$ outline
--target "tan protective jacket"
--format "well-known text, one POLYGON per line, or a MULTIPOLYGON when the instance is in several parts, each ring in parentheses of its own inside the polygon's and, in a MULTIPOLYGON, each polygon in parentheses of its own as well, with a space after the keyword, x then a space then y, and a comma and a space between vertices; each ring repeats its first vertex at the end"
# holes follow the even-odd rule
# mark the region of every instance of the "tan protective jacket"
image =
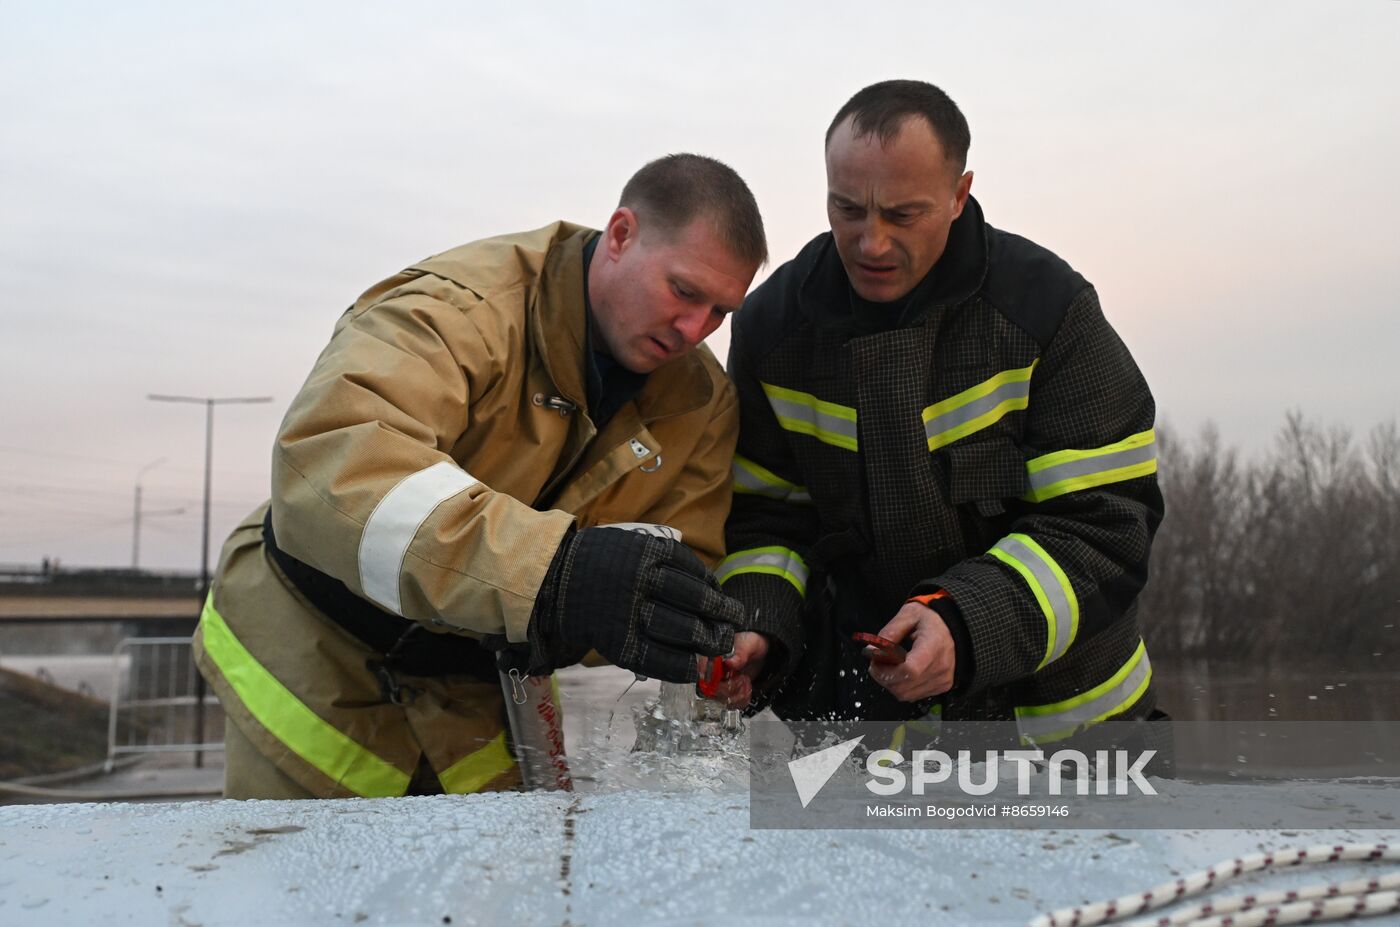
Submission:
MULTIPOLYGON (((597 232, 561 222, 539 230, 475 242, 423 261, 370 289, 345 313, 282 424, 273 457, 273 524, 280 549, 344 583, 356 595, 441 633, 498 634, 523 642, 538 588, 567 528, 623 522, 670 524, 711 568, 721 559, 738 420, 734 390, 706 347, 651 373, 642 391, 598 432, 586 414, 583 247, 597 232)), ((373 653, 306 602, 262 551, 260 508, 236 530, 224 547, 214 588, 196 639, 196 658, 235 724, 283 771, 319 796, 402 794, 423 752, 448 791, 474 791, 509 773, 510 761, 500 734, 498 686, 451 677, 425 682, 426 695, 405 706, 385 703, 365 662, 373 653)))

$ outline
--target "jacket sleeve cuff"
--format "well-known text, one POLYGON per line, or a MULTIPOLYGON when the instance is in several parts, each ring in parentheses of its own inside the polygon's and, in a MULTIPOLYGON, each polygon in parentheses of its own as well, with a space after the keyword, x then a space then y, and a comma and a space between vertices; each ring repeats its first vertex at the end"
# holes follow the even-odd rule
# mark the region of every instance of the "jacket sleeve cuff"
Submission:
MULTIPOLYGON (((962 695, 1019 679, 1033 672, 1040 655, 1032 652, 1031 637, 1024 626, 1023 606, 997 567, 973 560, 961 563, 945 574, 927 583, 930 588, 943 588, 956 605, 970 667, 976 671, 971 677, 960 681, 958 691, 962 695)), ((950 633, 957 635, 950 622, 950 633)))
POLYGON ((795 669, 803 651, 802 624, 803 599, 787 580, 767 574, 746 573, 730 577, 723 585, 723 592, 741 601, 749 615, 743 630, 754 631, 766 635, 770 647, 763 669, 755 682, 755 697, 748 710, 751 714, 765 706, 777 688, 795 669))
MULTIPOLYGON (((950 594, 924 603, 939 614, 949 631, 955 647, 955 667, 953 688, 947 693, 956 696, 971 687, 974 676, 975 664, 971 638, 962 612, 954 598, 950 594)), ((941 590, 947 593, 936 581, 926 580, 916 585, 909 593, 910 601, 913 597, 927 595, 941 590)))

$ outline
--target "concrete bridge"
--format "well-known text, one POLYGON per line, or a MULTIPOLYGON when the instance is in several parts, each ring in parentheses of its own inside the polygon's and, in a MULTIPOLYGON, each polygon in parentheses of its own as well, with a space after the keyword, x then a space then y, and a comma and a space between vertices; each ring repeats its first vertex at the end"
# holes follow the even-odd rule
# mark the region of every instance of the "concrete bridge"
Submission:
POLYGON ((60 569, 47 565, 41 568, 0 566, 0 627, 26 625, 38 626, 77 623, 137 623, 151 627, 139 633, 179 634, 192 632, 201 607, 198 576, 185 573, 155 573, 126 569, 60 569))
POLYGON ((196 594, 180 597, 118 596, 104 595, 17 595, 0 595, 0 624, 44 624, 86 622, 138 622, 165 625, 187 625, 192 628, 198 616, 201 602, 196 594))

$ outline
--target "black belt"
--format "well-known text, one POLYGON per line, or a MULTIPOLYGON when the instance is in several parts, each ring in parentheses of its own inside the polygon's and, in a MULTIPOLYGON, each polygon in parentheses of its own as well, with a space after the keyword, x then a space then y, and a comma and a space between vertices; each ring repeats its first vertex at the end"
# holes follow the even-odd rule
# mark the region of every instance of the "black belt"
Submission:
POLYGON ((380 660, 370 662, 402 674, 422 676, 467 676, 484 681, 495 681, 499 678, 494 654, 474 639, 450 633, 432 633, 415 622, 383 610, 355 594, 340 581, 293 557, 278 547, 273 531, 270 507, 262 525, 265 550, 287 578, 323 615, 382 656, 380 660))

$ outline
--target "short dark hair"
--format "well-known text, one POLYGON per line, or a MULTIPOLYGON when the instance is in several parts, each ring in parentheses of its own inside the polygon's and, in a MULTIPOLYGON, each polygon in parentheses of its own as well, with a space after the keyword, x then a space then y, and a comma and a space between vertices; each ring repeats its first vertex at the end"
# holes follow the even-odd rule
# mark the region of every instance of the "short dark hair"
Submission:
POLYGON ((763 222, 755 198, 741 177, 731 168, 716 159, 694 154, 679 153, 665 156, 649 162, 632 176, 622 191, 619 206, 632 209, 640 218, 667 233, 679 231, 699 216, 710 218, 725 244, 736 257, 760 265, 767 263, 768 251, 763 222))
POLYGON ((964 170, 971 139, 967 121, 955 102, 941 89, 926 82, 914 80, 888 80, 868 86, 857 92, 838 112, 827 130, 825 142, 828 147, 835 129, 849 117, 857 137, 877 135, 883 146, 894 139, 907 118, 917 116, 924 117, 943 148, 946 157, 956 165, 959 175, 964 170))

